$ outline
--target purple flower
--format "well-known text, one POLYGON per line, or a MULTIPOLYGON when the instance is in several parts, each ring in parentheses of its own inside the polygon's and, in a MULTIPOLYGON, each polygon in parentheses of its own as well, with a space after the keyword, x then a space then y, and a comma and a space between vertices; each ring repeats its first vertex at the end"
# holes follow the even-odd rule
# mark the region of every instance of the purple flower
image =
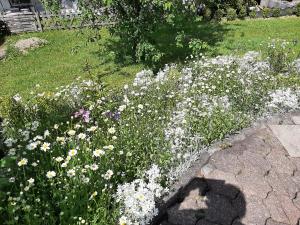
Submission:
POLYGON ((84 122, 88 123, 90 120, 90 111, 84 109, 80 109, 79 111, 74 113, 75 118, 81 118, 84 122))

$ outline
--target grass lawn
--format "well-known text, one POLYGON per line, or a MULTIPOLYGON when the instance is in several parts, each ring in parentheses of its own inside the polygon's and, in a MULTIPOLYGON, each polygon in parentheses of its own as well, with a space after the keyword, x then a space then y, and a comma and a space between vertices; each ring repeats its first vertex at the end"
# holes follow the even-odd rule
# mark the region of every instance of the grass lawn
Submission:
MULTIPOLYGON (((105 29, 101 31, 102 40, 99 42, 87 42, 90 32, 89 30, 75 31, 52 31, 41 33, 33 33, 11 36, 7 38, 5 45, 8 45, 20 39, 31 37, 40 37, 48 40, 49 44, 41 48, 31 51, 26 55, 19 55, 13 56, 5 61, 0 61, 0 96, 10 95, 15 93, 28 94, 36 84, 40 84, 43 90, 52 90, 58 86, 68 84, 78 77, 86 78, 92 75, 87 71, 90 67, 93 75, 103 75, 106 82, 113 87, 118 87, 129 81, 134 77, 135 73, 144 67, 141 65, 131 64, 123 65, 115 62, 113 53, 100 51, 111 38, 105 29)), ((294 17, 282 18, 262 19, 226 22, 220 24, 206 23, 201 22, 188 26, 187 30, 206 41, 212 47, 208 50, 214 55, 220 54, 241 53, 251 50, 257 50, 261 48, 261 43, 266 42, 271 38, 279 38, 294 41, 300 41, 300 18, 294 17)), ((172 62, 181 60, 186 56, 187 52, 183 49, 178 49, 174 46, 175 32, 170 28, 163 28, 156 34, 156 39, 161 49, 168 53, 165 62, 172 62)), ((295 49, 300 52, 300 43, 295 49)))

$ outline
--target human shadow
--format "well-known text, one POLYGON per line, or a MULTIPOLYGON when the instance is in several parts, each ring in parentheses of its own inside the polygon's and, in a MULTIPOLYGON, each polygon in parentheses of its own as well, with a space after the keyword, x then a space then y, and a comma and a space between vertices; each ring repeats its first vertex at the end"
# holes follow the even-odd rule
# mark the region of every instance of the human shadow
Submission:
POLYGON ((246 203, 244 195, 239 189, 239 188, 227 183, 223 180, 208 179, 196 177, 192 179, 187 185, 179 189, 175 195, 171 198, 162 206, 159 214, 153 221, 152 225, 244 225, 240 220, 246 215, 246 203))

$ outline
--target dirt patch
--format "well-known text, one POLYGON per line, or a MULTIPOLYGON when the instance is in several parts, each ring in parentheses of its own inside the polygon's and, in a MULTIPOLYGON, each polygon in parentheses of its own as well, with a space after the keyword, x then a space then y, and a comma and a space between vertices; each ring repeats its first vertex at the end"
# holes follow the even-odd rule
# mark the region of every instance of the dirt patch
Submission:
POLYGON ((28 50, 37 48, 44 45, 48 43, 46 40, 34 37, 31 38, 25 39, 24 39, 17 41, 15 45, 13 46, 17 49, 22 53, 25 54, 29 51, 28 50))

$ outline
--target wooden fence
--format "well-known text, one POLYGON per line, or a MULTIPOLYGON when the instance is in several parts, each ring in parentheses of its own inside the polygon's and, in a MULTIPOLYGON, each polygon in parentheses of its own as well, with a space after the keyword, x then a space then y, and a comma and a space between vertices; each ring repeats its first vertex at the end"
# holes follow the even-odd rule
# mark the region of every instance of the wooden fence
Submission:
POLYGON ((34 32, 39 31, 61 29, 74 29, 86 27, 91 26, 102 26, 114 24, 112 22, 94 21, 88 21, 83 19, 83 15, 79 12, 62 13, 58 15, 47 12, 39 12, 26 10, 18 12, 9 12, 0 14, 0 19, 4 22, 11 33, 34 32))

